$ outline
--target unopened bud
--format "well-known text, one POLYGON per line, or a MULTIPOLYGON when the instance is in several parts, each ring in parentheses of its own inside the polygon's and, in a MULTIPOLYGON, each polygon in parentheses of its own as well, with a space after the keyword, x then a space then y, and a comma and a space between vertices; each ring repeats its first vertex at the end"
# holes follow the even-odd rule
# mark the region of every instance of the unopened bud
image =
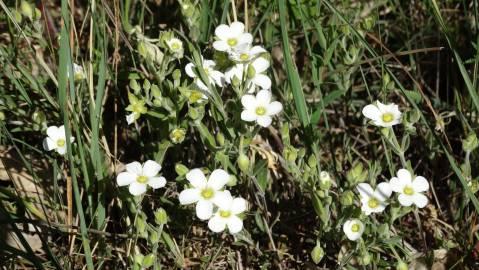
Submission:
POLYGON ((156 210, 154 214, 155 218, 155 222, 160 226, 166 224, 168 221, 168 216, 166 212, 163 208, 160 208, 156 210))
POLYGON ((340 201, 341 205, 345 206, 349 206, 353 204, 354 202, 354 193, 352 191, 348 190, 344 192, 343 192, 340 197, 340 201))
POLYGON ((238 166, 243 173, 247 173, 249 171, 250 161, 246 155, 242 153, 239 156, 237 161, 238 165, 238 166))
POLYGON ((189 169, 184 165, 180 163, 177 163, 175 166, 175 171, 179 176, 183 176, 187 174, 189 171, 189 169))
POLYGON ((325 190, 327 190, 331 187, 331 183, 332 181, 330 176, 328 172, 326 171, 321 171, 320 174, 320 178, 319 176, 320 182, 320 187, 325 190))
POLYGON ((463 143, 463 150, 467 152, 471 152, 477 148, 479 144, 478 138, 477 137, 475 133, 470 133, 467 137, 467 138, 463 140, 462 145, 463 143))

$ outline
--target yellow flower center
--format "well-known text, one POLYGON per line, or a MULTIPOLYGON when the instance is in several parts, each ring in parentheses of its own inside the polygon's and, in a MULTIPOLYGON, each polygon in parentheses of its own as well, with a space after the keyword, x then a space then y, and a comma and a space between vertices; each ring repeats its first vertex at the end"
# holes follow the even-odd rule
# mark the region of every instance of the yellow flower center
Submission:
POLYGON ((358 224, 353 224, 351 227, 351 231, 354 232, 359 232, 360 228, 360 225, 358 224))
POLYGON ((203 94, 201 92, 197 91, 193 91, 190 93, 189 100, 192 103, 198 102, 197 101, 203 97, 203 94))
POLYGON ((220 210, 219 213, 220 216, 224 218, 227 218, 231 216, 231 212, 229 211, 220 210))
POLYGON ((201 196, 206 199, 208 199, 212 198, 214 194, 214 190, 210 188, 206 188, 201 191, 201 196))
POLYGON ((138 180, 136 181, 143 184, 146 183, 148 181, 148 177, 146 176, 140 175, 142 176, 138 176, 136 180, 138 180))
POLYGON ((249 55, 245 53, 241 53, 239 58, 244 61, 248 60, 249 59, 249 55))
POLYGON ((257 107, 255 111, 257 115, 262 116, 263 114, 264 116, 266 112, 266 108, 262 107, 257 107))
POLYGON ((378 200, 374 198, 370 198, 370 200, 368 202, 368 206, 373 209, 378 207, 379 205, 379 204, 378 200))
POLYGON ((58 139, 56 143, 58 147, 63 147, 65 144, 66 143, 64 139, 58 139))
POLYGON ((175 51, 179 49, 180 49, 180 44, 178 43, 172 43, 171 48, 171 49, 175 51))
POLYGON ((237 39, 235 38, 231 38, 227 40, 227 44, 230 46, 235 46, 237 43, 237 39))
POLYGON ((386 113, 382 115, 382 119, 385 123, 389 123, 389 122, 393 121, 394 117, 392 113, 386 113))
POLYGON ((414 193, 414 191, 411 187, 407 186, 403 189, 403 193, 407 195, 413 195, 414 193))

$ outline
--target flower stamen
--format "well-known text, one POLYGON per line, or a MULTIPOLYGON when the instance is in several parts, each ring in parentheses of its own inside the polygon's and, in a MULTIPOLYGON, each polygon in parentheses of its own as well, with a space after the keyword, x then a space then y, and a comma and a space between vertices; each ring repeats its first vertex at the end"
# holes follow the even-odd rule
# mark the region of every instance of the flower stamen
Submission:
POLYGON ((351 231, 354 232, 359 232, 360 228, 360 225, 358 224, 353 224, 351 227, 351 231))
POLYGON ((386 123, 392 122, 394 118, 393 114, 391 113, 384 113, 382 116, 382 120, 386 123))
POLYGON ((411 187, 407 186, 403 189, 403 193, 407 195, 413 195, 414 193, 414 191, 411 187))
POLYGON ((138 176, 136 180, 138 181, 136 182, 143 184, 147 182, 148 181, 148 177, 143 175, 139 176, 138 176))
POLYGON ((368 202, 368 206, 373 209, 378 207, 379 205, 379 204, 378 200, 374 198, 370 198, 370 200, 368 202))
POLYGON ((58 147, 62 147, 65 146, 66 141, 63 139, 58 139, 56 143, 58 147))
POLYGON ((266 114, 266 108, 261 106, 259 107, 257 107, 255 111, 256 114, 260 116, 262 116, 266 114))
POLYGON ((212 198, 214 194, 214 190, 210 188, 206 188, 201 191, 201 195, 204 199, 208 199, 212 198))
POLYGON ((227 218, 231 216, 231 211, 220 210, 219 213, 220 216, 224 218, 227 218))

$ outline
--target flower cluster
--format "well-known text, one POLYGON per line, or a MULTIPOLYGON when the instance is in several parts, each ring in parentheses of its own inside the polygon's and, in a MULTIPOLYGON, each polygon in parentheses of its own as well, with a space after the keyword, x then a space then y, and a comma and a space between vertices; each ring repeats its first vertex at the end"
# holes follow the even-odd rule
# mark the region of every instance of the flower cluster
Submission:
MULTIPOLYGON (((393 192, 398 193, 398 201, 400 205, 408 207, 414 205, 421 209, 428 204, 428 198, 422 193, 428 191, 429 187, 428 181, 423 176, 413 176, 408 169, 402 168, 397 171, 397 176, 392 177, 389 182, 383 182, 378 184, 375 189, 368 183, 359 183, 356 188, 360 196, 361 208, 362 212, 368 217, 371 213, 382 213, 389 204, 389 200, 393 192)), ((376 104, 370 104, 364 107, 362 111, 363 115, 371 120, 374 125, 387 128, 391 128, 401 122, 401 112, 396 104, 389 104, 387 105, 377 101, 376 104)), ((355 241, 360 238, 365 226, 361 220, 357 219, 350 219, 343 224, 343 230, 349 240, 355 241)))
MULTIPOLYGON (((263 55, 268 53, 262 46, 253 46, 253 36, 249 33, 245 32, 244 24, 240 22, 234 22, 230 25, 219 25, 215 31, 216 39, 213 43, 213 47, 216 51, 227 54, 229 58, 234 64, 226 69, 224 73, 217 69, 217 64, 212 60, 201 58, 201 67, 206 77, 201 77, 199 68, 193 63, 187 64, 185 68, 186 74, 193 79, 195 87, 204 92, 209 92, 211 87, 217 86, 220 87, 230 85, 242 95, 241 101, 244 109, 241 115, 241 119, 247 122, 254 122, 263 127, 268 127, 272 122, 272 117, 282 111, 283 107, 281 103, 276 101, 272 101, 271 86, 271 80, 266 73, 271 64, 263 55), (257 94, 253 95, 258 88, 259 90, 257 94), (248 94, 242 96, 246 91, 248 94)), ((207 96, 203 94, 201 99, 207 99, 207 96)))
POLYGON ((225 171, 221 169, 214 170, 207 179, 202 170, 197 168, 191 170, 186 174, 186 178, 189 182, 190 188, 184 189, 179 195, 180 204, 185 205, 196 203, 196 216, 201 220, 208 220, 208 227, 214 232, 222 232, 227 228, 230 233, 235 234, 242 230, 243 226, 243 222, 239 215, 247 210, 247 202, 242 198, 233 198, 231 194, 228 190, 223 189, 230 179, 230 175, 225 171))

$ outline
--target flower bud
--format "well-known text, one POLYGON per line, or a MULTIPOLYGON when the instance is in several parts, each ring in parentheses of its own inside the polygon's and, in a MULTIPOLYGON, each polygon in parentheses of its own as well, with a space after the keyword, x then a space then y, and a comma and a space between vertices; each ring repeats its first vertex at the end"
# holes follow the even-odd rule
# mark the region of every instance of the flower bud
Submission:
POLYGON ((348 206, 353 205, 354 201, 354 193, 352 191, 348 190, 344 192, 343 192, 340 197, 340 201, 341 205, 346 206, 348 206))
POLYGON ((370 31, 374 26, 376 20, 375 17, 371 16, 368 17, 364 20, 363 25, 364 29, 370 31))
POLYGON ((474 150, 478 147, 479 143, 478 139, 475 133, 470 133, 467 137, 467 138, 462 141, 462 146, 464 151, 468 152, 472 152, 474 150))
POLYGON ((137 232, 141 234, 145 231, 146 227, 145 221, 143 220, 142 216, 139 215, 136 220, 135 225, 137 232))
POLYGON ((241 80, 236 76, 233 76, 232 81, 231 81, 234 88, 238 88, 241 84, 241 80))
POLYGON ((319 242, 318 241, 316 245, 311 252, 311 257, 314 263, 317 264, 321 261, 325 254, 325 253, 319 242))
POLYGON ((237 180, 236 176, 232 175, 230 175, 229 180, 226 185, 230 187, 235 186, 237 184, 237 180))
POLYGON ((316 168, 317 164, 317 160, 315 155, 313 153, 308 159, 308 166, 311 168, 316 168))
POLYGON ((365 266, 370 264, 372 259, 372 257, 368 252, 364 252, 361 256, 356 259, 358 259, 358 263, 361 265, 365 266))
POLYGON ((160 98, 162 97, 161 92, 159 88, 156 84, 152 84, 150 90, 151 88, 151 94, 154 95, 152 96, 156 98, 160 98))
POLYGON ((477 193, 475 192, 479 191, 479 182, 476 180, 472 180, 467 183, 467 184, 470 188, 472 193, 477 193))
POLYGON ((177 69, 175 69, 172 74, 173 80, 175 80, 176 81, 181 79, 181 70, 177 69))
POLYGON ((155 218, 155 222, 160 226, 166 224, 168 221, 168 216, 166 212, 163 208, 160 208, 156 210, 154 214, 155 218))
POLYGON ((4 121, 5 119, 5 113, 2 111, 0 111, 0 121, 4 121))
POLYGON ((225 138, 223 134, 221 132, 217 132, 216 135, 216 140, 220 146, 224 146, 225 142, 225 138))
POLYGON ((255 77, 256 73, 256 72, 255 68, 251 65, 249 65, 247 69, 247 78, 251 79, 255 77))
POLYGON ((146 268, 150 267, 154 264, 155 260, 155 255, 152 253, 149 254, 143 258, 142 265, 141 263, 142 267, 146 268))
POLYGON ((194 120, 198 119, 198 118, 200 115, 197 109, 193 107, 189 107, 188 110, 188 114, 190 118, 194 120))
POLYGON ((347 172, 346 177, 349 183, 353 185, 357 183, 362 182, 366 179, 368 175, 368 171, 366 169, 365 171, 362 163, 357 163, 347 172))
POLYGON ((331 183, 332 181, 330 176, 328 172, 326 171, 321 171, 320 174, 319 178, 320 180, 320 187, 325 190, 327 190, 331 187, 331 183))
POLYGON ((249 171, 250 161, 246 155, 242 153, 241 153, 238 158, 237 160, 238 166, 243 173, 247 173, 249 171))
POLYGON ((170 134, 170 139, 174 144, 178 144, 182 142, 185 138, 186 132, 186 130, 182 128, 175 128, 170 134))
POLYGON ((26 1, 21 1, 20 8, 21 14, 27 17, 31 20, 33 20, 34 12, 34 11, 31 5, 26 1))
POLYGON ((283 153, 284 158, 290 162, 294 162, 296 159, 298 155, 298 150, 293 147, 294 146, 289 145, 284 148, 283 153))
POLYGON ((157 231, 151 231, 149 235, 149 242, 154 245, 158 243, 159 241, 159 236, 157 231))
POLYGON ((403 261, 402 260, 400 261, 396 264, 396 270, 407 270, 409 269, 407 264, 403 261))
POLYGON ((13 10, 14 17, 16 22, 19 24, 22 22, 22 16, 20 12, 16 10, 13 10))
POLYGON ((179 176, 183 176, 187 174, 189 171, 189 169, 184 165, 180 163, 177 163, 175 166, 175 171, 179 176))
POLYGON ((139 41, 138 44, 137 49, 141 57, 146 58, 147 56, 147 49, 146 45, 147 46, 145 42, 141 41, 139 41))

